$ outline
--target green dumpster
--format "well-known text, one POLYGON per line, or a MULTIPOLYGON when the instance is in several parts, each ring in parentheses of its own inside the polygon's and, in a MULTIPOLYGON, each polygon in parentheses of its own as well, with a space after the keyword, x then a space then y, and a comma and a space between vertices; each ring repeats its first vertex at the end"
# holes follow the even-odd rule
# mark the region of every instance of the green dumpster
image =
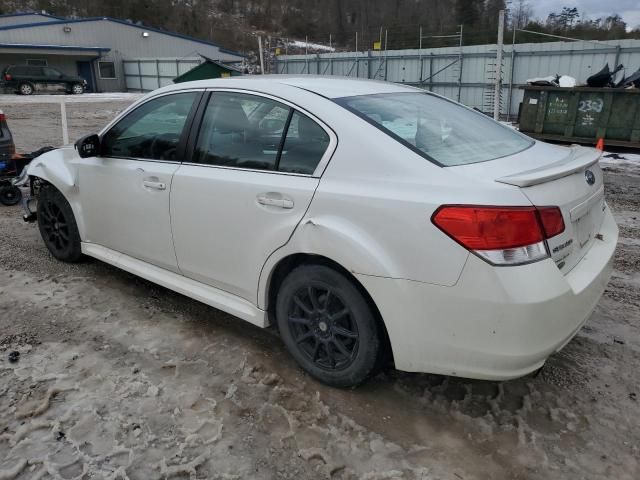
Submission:
POLYGON ((535 138, 562 142, 595 144, 602 137, 606 145, 623 146, 640 148, 640 89, 624 89, 577 87, 571 88, 532 86, 524 86, 524 97, 520 112, 519 130, 535 138))

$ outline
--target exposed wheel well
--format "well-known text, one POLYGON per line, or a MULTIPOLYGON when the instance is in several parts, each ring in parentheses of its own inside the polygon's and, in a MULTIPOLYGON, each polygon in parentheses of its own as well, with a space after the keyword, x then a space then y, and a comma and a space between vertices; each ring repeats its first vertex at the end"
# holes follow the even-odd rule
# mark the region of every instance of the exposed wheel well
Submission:
POLYGON ((277 323, 275 320, 275 311, 276 297, 282 282, 290 272, 299 266, 304 265, 323 265, 333 269, 339 272, 349 279, 356 287, 366 300, 374 314, 379 327, 383 335, 383 357, 382 362, 393 361, 393 356, 389 336, 381 314, 372 298, 364 287, 352 273, 336 262, 326 257, 320 255, 306 254, 301 253, 291 255, 281 260, 274 269, 269 282, 267 302, 267 310, 271 324, 275 326, 277 323))

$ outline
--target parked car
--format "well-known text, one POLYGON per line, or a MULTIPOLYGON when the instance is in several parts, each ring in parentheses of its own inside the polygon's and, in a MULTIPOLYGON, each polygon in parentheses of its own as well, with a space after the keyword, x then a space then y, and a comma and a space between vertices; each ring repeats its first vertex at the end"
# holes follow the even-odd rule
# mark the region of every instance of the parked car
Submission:
POLYGON ((536 141, 460 104, 422 90, 396 84, 340 78, 263 76, 184 83, 155 90, 118 116, 100 132, 35 159, 25 173, 37 195, 37 210, 26 215, 37 222, 46 247, 59 261, 76 262, 87 254, 263 327, 276 325, 289 351, 306 372, 334 386, 356 386, 383 365, 387 351, 399 370, 499 380, 522 376, 540 368, 548 357, 568 343, 589 317, 608 281, 619 230, 605 201, 598 151, 592 148, 556 146, 536 141))
POLYGON ((10 65, 4 69, 2 76, 5 88, 11 89, 15 89, 16 93, 24 95, 30 95, 37 91, 64 91, 71 94, 83 94, 87 85, 86 80, 78 76, 67 75, 54 68, 45 66, 23 65, 10 65))
POLYGON ((5 205, 15 205, 21 200, 21 192, 19 188, 15 187, 11 184, 11 179, 20 173, 24 165, 18 165, 15 159, 15 146, 12 134, 8 126, 4 112, 0 109, 0 204, 5 205))
POLYGON ((12 134, 10 130, 6 120, 6 116, 2 110, 0 110, 0 160, 7 160, 12 158, 12 156, 15 152, 15 146, 12 134))

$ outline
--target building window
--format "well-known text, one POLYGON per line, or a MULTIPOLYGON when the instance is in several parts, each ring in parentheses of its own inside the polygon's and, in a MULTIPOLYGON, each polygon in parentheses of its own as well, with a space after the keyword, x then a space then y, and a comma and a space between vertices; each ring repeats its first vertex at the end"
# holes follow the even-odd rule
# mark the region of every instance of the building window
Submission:
POLYGON ((99 67, 100 79, 115 79, 116 77, 115 65, 114 62, 106 61, 98 61, 99 67))
POLYGON ((48 66, 48 63, 46 59, 26 59, 26 65, 43 66, 48 66))

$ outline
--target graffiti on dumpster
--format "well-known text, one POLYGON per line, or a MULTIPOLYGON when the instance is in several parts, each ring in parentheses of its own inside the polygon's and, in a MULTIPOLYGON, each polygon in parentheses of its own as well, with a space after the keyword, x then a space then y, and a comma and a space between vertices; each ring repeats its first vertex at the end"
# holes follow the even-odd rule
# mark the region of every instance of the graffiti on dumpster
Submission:
POLYGON ((601 113, 604 105, 603 99, 599 98, 594 100, 581 100, 579 103, 578 110, 581 112, 594 112, 601 113))

